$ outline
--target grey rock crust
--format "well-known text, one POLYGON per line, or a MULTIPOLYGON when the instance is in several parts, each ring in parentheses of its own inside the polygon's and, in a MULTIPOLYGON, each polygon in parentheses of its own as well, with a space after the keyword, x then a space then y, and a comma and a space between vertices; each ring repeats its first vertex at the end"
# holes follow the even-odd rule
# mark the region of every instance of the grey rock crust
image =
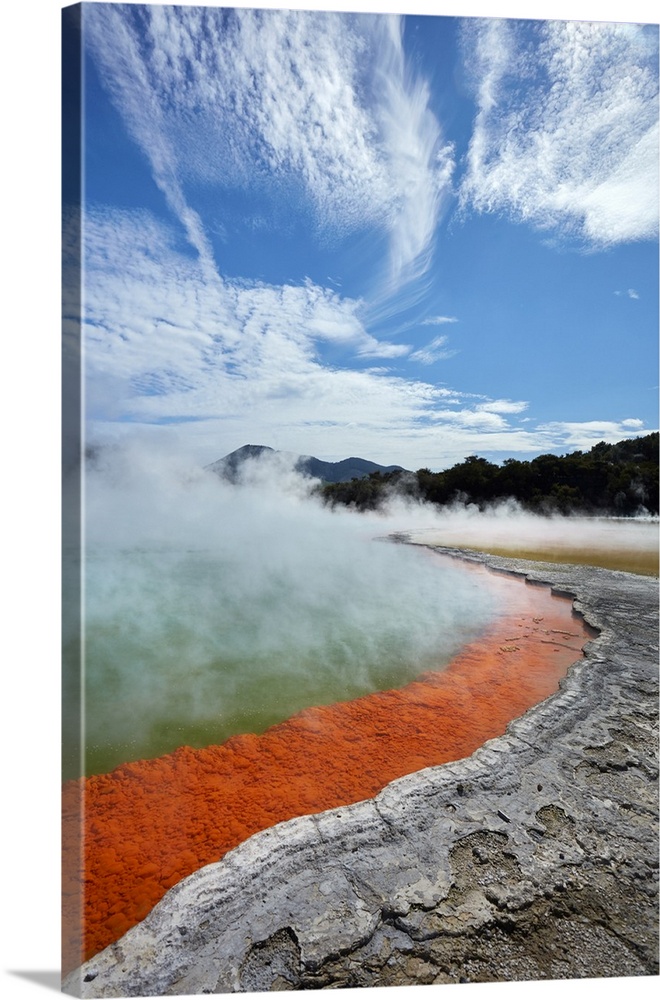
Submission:
POLYGON ((658 786, 658 580, 590 567, 529 562, 445 550, 544 583, 574 598, 574 608, 599 634, 585 646, 585 658, 575 663, 557 693, 511 724, 505 735, 490 741, 467 759, 417 772, 389 784, 375 799, 277 825, 249 839, 217 863, 204 867, 171 889, 144 921, 64 980, 63 992, 82 997, 121 997, 444 983, 658 975, 658 786))

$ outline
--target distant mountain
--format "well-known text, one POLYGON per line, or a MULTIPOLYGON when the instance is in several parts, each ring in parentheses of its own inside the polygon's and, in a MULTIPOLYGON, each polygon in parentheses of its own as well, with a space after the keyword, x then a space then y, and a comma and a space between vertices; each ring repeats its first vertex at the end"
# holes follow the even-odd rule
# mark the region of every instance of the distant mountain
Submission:
MULTIPOLYGON (((383 466, 371 461, 355 457, 348 458, 337 462, 326 462, 311 456, 292 456, 294 460, 294 468, 301 473, 308 475, 328 483, 339 483, 367 477, 370 473, 377 472, 384 474, 396 471, 406 471, 397 465, 383 466)), ((206 467, 209 470, 233 482, 237 479, 240 468, 245 461, 261 457, 264 453, 274 456, 282 453, 264 445, 245 445, 206 467)))
POLYGON ((363 478, 374 472, 378 472, 382 474, 398 471, 405 471, 401 466, 395 465, 383 466, 368 460, 352 457, 336 462, 326 462, 310 456, 305 456, 300 458, 296 466, 300 472, 305 472, 314 477, 330 483, 349 482, 355 478, 363 478))
POLYGON ((272 455, 276 454, 275 450, 269 447, 260 445, 252 445, 248 444, 238 449, 205 467, 209 471, 211 471, 232 482, 236 481, 238 472, 240 468, 247 460, 260 458, 264 453, 268 453, 272 455))

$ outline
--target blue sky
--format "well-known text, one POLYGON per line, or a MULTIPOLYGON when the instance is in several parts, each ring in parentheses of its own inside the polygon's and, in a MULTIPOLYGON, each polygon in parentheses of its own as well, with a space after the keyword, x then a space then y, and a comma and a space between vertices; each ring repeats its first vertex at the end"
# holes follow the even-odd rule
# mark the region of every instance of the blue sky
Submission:
POLYGON ((88 439, 164 435, 203 464, 249 442, 332 460, 355 454, 388 464, 441 469, 475 453, 495 460, 569 451, 658 429, 658 29, 631 24, 159 6, 86 4, 84 10, 85 78, 85 348, 88 439))

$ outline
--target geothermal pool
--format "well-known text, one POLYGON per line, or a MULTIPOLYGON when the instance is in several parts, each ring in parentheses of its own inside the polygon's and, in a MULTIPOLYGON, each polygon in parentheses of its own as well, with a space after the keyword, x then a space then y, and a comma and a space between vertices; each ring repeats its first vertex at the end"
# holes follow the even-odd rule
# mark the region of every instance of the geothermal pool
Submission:
MULTIPOLYGON (((352 551, 336 552, 333 541, 327 551, 317 542, 306 563, 301 550, 294 554, 257 547, 249 552, 154 549, 91 550, 85 564, 84 678, 84 758, 68 760, 66 777, 103 773, 127 761, 159 756, 185 744, 198 748, 246 732, 259 733, 308 706, 356 698, 375 691, 403 685, 427 669, 438 669, 504 610, 506 597, 451 561, 439 562, 429 552, 358 538, 352 551)), ((74 640, 64 652, 74 659, 79 649, 74 640)))
MULTIPOLYGON (((361 645, 346 663, 346 676, 354 674, 362 656, 391 652, 381 672, 364 671, 371 681, 385 679, 382 689, 356 695, 351 691, 304 708, 258 735, 248 729, 199 749, 187 746, 151 759, 124 763, 113 771, 66 783, 64 787, 65 906, 74 911, 64 925, 73 931, 65 942, 64 968, 72 968, 118 938, 146 915, 171 886, 202 866, 215 861, 257 831, 286 819, 369 798, 396 777, 430 766, 465 757, 489 739, 504 732, 508 722, 553 693, 590 634, 568 599, 551 594, 549 587, 527 584, 520 578, 473 567, 430 552, 391 545, 424 583, 419 596, 433 580, 442 600, 423 609, 426 615, 435 607, 445 629, 449 620, 464 631, 450 642, 455 654, 448 657, 446 647, 435 660, 429 645, 414 646, 418 659, 388 685, 396 658, 402 651, 400 633, 382 629, 387 641, 375 647, 361 645), (467 601, 468 621, 447 619, 446 607, 455 607, 449 591, 467 601), (76 940, 75 906, 84 907, 84 942, 76 940), (84 799, 83 855, 79 857, 81 810, 81 795, 84 799)), ((395 599, 385 609, 394 615, 395 599)))

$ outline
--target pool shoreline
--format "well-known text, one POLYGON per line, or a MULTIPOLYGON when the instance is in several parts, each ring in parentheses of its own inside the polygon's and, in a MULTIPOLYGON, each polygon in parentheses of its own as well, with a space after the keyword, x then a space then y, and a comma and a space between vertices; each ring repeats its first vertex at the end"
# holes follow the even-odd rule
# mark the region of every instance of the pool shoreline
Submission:
POLYGON ((650 732, 657 720, 657 579, 588 567, 528 562, 446 549, 442 552, 551 585, 558 593, 575 595, 574 607, 598 633, 555 694, 511 723, 506 731, 463 760, 426 769, 394 781, 371 800, 282 823, 253 836, 226 856, 175 885, 142 923, 66 979, 65 991, 84 996, 132 996, 163 991, 183 993, 458 981, 458 968, 471 981, 657 974, 656 903, 642 877, 651 875, 655 856, 654 823, 657 813, 657 762, 650 732), (186 946, 173 929, 173 915, 186 926, 186 946), (515 954, 507 960, 501 945, 516 940, 515 954), (269 982, 267 968, 281 970, 269 982))

